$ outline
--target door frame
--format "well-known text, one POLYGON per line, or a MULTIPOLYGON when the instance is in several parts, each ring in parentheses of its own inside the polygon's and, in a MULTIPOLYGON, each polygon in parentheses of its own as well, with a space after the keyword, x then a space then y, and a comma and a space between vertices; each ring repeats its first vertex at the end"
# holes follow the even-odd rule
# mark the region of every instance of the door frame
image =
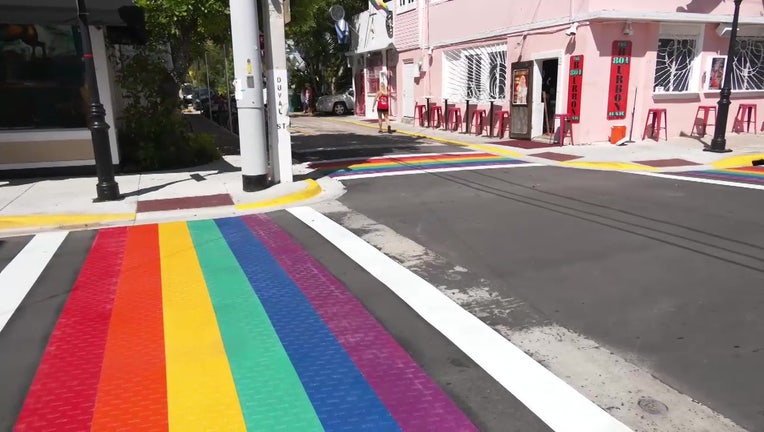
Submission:
MULTIPOLYGON (((556 59, 558 60, 557 93, 556 105, 554 114, 563 114, 567 106, 566 80, 564 79, 566 70, 564 63, 565 54, 564 50, 553 50, 531 54, 531 59, 534 63, 533 78, 533 101, 535 101, 531 115, 531 135, 533 139, 543 135, 543 104, 541 98, 542 85, 543 83, 541 74, 543 61, 556 59)), ((556 129, 553 126, 553 134, 556 129)))
POLYGON ((415 96, 416 88, 415 82, 416 74, 416 66, 412 58, 410 62, 404 61, 403 63, 403 70, 402 79, 403 79, 401 91, 402 96, 401 99, 402 106, 400 110, 402 117, 413 118, 415 115, 415 106, 416 100, 415 96), (410 84, 411 94, 409 94, 407 99, 406 89, 410 84), (411 75, 407 74, 407 70, 411 70, 411 75))

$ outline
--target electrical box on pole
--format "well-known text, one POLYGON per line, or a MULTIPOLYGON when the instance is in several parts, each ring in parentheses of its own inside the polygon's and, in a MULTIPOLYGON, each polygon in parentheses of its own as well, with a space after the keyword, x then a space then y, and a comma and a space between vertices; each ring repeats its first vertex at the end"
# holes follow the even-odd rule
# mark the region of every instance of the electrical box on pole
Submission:
POLYGON ((262 0, 263 18, 266 42, 265 57, 269 113, 269 142, 270 158, 273 180, 276 184, 293 182, 291 145, 289 109, 289 86, 287 74, 287 61, 286 56, 284 2, 280 0, 262 0))

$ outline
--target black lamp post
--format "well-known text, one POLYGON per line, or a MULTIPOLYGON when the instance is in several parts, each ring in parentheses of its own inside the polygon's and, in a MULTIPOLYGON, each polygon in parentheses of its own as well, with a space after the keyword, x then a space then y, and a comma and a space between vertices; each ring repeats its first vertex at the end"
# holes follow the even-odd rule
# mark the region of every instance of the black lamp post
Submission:
POLYGON ((726 140, 725 136, 728 122, 732 81, 732 72, 736 55, 737 47, 737 33, 739 18, 740 6, 743 0, 734 0, 734 12, 724 76, 723 83, 718 104, 718 112, 717 116, 714 136, 707 151, 719 153, 730 152, 731 150, 726 148, 726 140))
POLYGON ((96 201, 111 201, 120 199, 119 186, 115 180, 108 131, 110 127, 105 120, 105 110, 100 100, 97 84, 97 80, 88 23, 88 13, 85 0, 76 0, 78 12, 80 35, 82 43, 83 61, 85 66, 86 84, 88 89, 89 99, 88 127, 91 132, 98 182, 96 186, 97 194, 96 201))

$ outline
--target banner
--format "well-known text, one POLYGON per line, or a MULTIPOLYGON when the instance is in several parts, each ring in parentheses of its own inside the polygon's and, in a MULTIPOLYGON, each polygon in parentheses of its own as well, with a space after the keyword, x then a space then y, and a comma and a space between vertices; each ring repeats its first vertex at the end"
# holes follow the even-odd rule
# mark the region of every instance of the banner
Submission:
POLYGON ((575 56, 571 56, 569 70, 568 95, 568 106, 567 113, 573 123, 580 123, 581 100, 584 62, 584 55, 577 55, 575 56))
POLYGON ((628 103, 628 94, 632 49, 632 41, 614 41, 612 46, 611 65, 607 118, 609 120, 622 119, 626 118, 627 107, 628 103))

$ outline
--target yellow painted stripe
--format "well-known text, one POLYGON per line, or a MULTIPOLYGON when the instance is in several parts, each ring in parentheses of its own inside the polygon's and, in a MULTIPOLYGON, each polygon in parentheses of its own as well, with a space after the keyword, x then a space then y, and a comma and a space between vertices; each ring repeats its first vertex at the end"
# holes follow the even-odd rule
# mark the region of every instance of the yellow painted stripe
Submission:
POLYGON ((0 217, 0 229, 8 229, 38 227, 70 227, 109 222, 124 221, 133 221, 135 218, 135 214, 60 214, 58 215, 30 215, 4 216, 0 217))
POLYGON ((465 157, 457 158, 436 158, 411 162, 407 161, 407 158, 399 158, 389 162, 364 162, 343 166, 343 168, 352 169, 357 168, 395 167, 411 165, 413 166, 420 165, 425 166, 429 164, 444 163, 444 162, 459 163, 499 160, 504 160, 501 156, 495 155, 490 155, 488 156, 465 157))
POLYGON ((248 210, 262 208, 281 206, 287 205, 306 200, 314 197, 320 194, 322 190, 321 186, 313 179, 305 180, 306 186, 303 190, 277 198, 252 203, 236 204, 236 210, 248 210))
POLYGON ((209 431, 213 430, 246 431, 245 423, 215 314, 187 225, 182 222, 159 225, 166 362, 169 431, 209 431))
POLYGON ((584 168, 590 168, 606 170, 635 171, 657 171, 657 168, 643 165, 625 162, 564 162, 560 165, 584 168))
POLYGON ((739 155, 725 158, 711 163, 714 168, 721 169, 733 168, 742 167, 751 167, 753 162, 753 161, 762 160, 764 159, 764 153, 758 153, 754 154, 739 155))

